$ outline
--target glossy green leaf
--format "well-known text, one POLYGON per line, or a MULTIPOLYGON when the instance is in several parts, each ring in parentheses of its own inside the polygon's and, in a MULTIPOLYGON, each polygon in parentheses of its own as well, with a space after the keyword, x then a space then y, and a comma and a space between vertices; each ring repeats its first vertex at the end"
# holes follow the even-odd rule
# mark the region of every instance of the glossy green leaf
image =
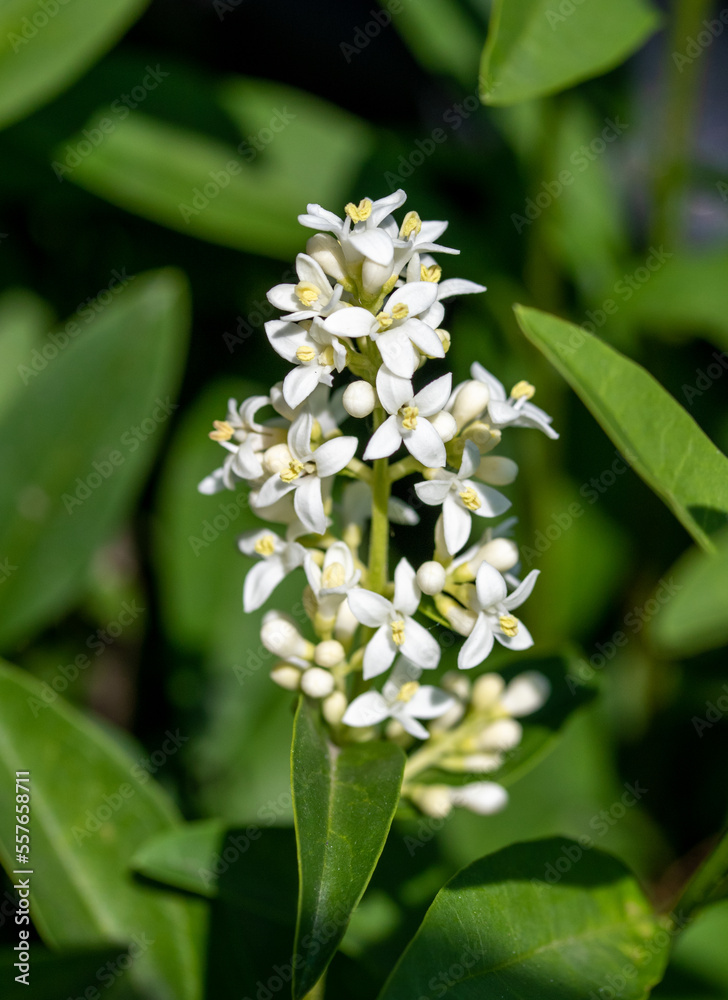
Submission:
POLYGON ((8 573, 0 591, 0 644, 9 647, 70 605, 83 581, 85 569, 95 549, 118 527, 138 492, 176 406, 170 394, 175 392, 186 349, 187 301, 185 281, 175 272, 164 271, 141 276, 125 276, 131 282, 123 291, 117 279, 92 306, 87 305, 20 364, 16 373, 25 386, 5 415, 0 436, 0 551, 7 560, 8 573))
MULTIPOLYGON (((109 735, 59 698, 49 704, 41 684, 15 668, 1 666, 0 675, 0 853, 3 865, 8 873, 19 867, 15 860, 15 773, 21 769, 31 772, 31 913, 44 940, 51 948, 67 950, 119 945, 121 950, 135 939, 138 954, 127 976, 155 1000, 198 1000, 201 994, 201 959, 199 945, 202 929, 200 907, 177 896, 137 885, 130 879, 128 864, 137 847, 154 834, 172 828, 179 821, 176 811, 146 770, 109 735)), ((163 752, 175 753, 175 742, 163 752)))
POLYGON ((398 802, 405 760, 403 751, 392 743, 372 742, 350 746, 340 750, 327 742, 317 716, 318 709, 302 697, 294 726, 291 767, 299 867, 299 908, 294 953, 298 966, 294 982, 294 1000, 304 997, 320 979, 343 937, 351 915, 367 886, 384 846, 398 802))
POLYGON ((714 547, 709 535, 725 523, 728 510, 728 461, 689 415, 646 370, 580 327, 534 309, 516 306, 516 317, 525 335, 538 347, 577 393, 633 468, 663 500, 700 545, 711 552, 714 547))
POLYGON ((652 638, 661 651, 672 656, 691 655, 720 647, 728 642, 728 614, 726 610, 726 596, 728 592, 728 533, 724 532, 716 538, 717 552, 711 556, 694 549, 690 550, 677 564, 668 576, 673 594, 651 626, 652 638))
POLYGON ((432 995, 437 988, 454 1000, 475 1000, 489 996, 501 1000, 584 1000, 590 996, 602 997, 618 981, 621 1000, 644 1000, 661 977, 666 960, 669 935, 661 929, 634 877, 619 861, 595 849, 586 851, 578 843, 560 838, 512 845, 463 869, 438 894, 418 931, 382 992, 380 1000, 432 995))
MULTIPOLYGON (((119 123, 115 130, 71 172, 70 179, 115 204, 181 232, 224 245, 287 260, 304 246, 306 234, 296 220, 308 201, 318 201, 340 211, 351 196, 351 187, 372 146, 370 128, 348 113, 300 91, 267 81, 232 79, 221 88, 218 102, 239 130, 240 142, 234 146, 163 122, 138 112, 119 123)), ((60 161, 64 150, 57 150, 60 161)))
POLYGON ((148 0, 111 0, 101 3, 96 0, 47 0, 46 4, 34 0, 6 0, 0 11, 0 127, 17 120, 52 98, 76 79, 120 37, 146 7, 148 0))
POLYGON ((603 73, 618 65, 645 42, 657 28, 658 20, 655 10, 646 0, 612 0, 608 3, 572 3, 567 6, 555 0, 495 0, 488 36, 481 65, 481 97, 486 104, 506 105, 557 92, 603 73))

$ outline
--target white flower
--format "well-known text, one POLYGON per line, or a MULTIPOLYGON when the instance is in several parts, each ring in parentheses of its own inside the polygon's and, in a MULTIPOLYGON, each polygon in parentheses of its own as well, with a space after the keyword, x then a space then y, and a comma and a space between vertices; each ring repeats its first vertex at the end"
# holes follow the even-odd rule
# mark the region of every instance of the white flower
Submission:
POLYGON ((323 619, 328 620, 335 617, 340 606, 350 590, 359 583, 361 573, 355 566, 353 557, 348 545, 341 541, 336 541, 326 551, 322 568, 317 565, 310 553, 304 562, 305 570, 309 585, 316 596, 319 612, 323 619))
POLYGON ((349 606, 356 619, 362 624, 377 630, 367 645, 364 655, 363 676, 367 680, 387 671, 399 651, 416 665, 425 669, 433 669, 438 665, 441 650, 434 636, 411 617, 418 609, 421 595, 413 568, 407 560, 402 558, 395 571, 394 596, 392 602, 375 592, 355 587, 348 595, 349 606))
POLYGON ((355 453, 358 443, 355 437, 338 437, 325 442, 312 452, 311 441, 314 419, 311 413, 304 410, 296 419, 289 429, 287 441, 291 459, 287 469, 268 478, 258 492, 257 503, 261 508, 271 505, 290 492, 294 491, 294 509, 303 524, 312 532, 323 534, 326 529, 326 518, 323 505, 322 482, 340 472, 349 462, 355 453))
POLYGON ((303 564, 306 556, 306 548, 294 541, 285 541, 268 529, 264 529, 244 533, 238 540, 238 547, 246 556, 259 556, 261 561, 252 567, 246 575, 243 592, 243 605, 246 613, 256 610, 262 606, 285 576, 303 564))
POLYGON ((532 637, 524 625, 509 612, 525 602, 534 587, 539 570, 532 570, 523 582, 508 596, 504 577, 487 562, 483 562, 477 572, 473 609, 478 614, 471 631, 458 656, 458 666, 462 669, 469 669, 481 663, 489 655, 495 638, 503 645, 514 650, 524 650, 533 645, 532 637))
POLYGON ((364 454, 366 460, 392 455, 403 442, 408 451, 426 467, 437 467, 444 464, 446 459, 445 446, 436 429, 427 418, 441 411, 449 396, 452 376, 448 373, 429 384, 412 397, 412 383, 405 382, 404 391, 400 391, 399 383, 405 380, 384 380, 378 387, 381 402, 390 415, 371 437, 364 454))
POLYGON ((476 361, 471 365, 471 376, 487 385, 490 391, 490 400, 488 404, 488 412, 493 426, 498 428, 506 426, 537 428, 541 430, 554 440, 560 436, 550 425, 552 418, 541 409, 528 401, 536 391, 528 382, 520 382, 515 385, 508 397, 502 383, 476 361))
POLYGON ((214 494, 225 488, 234 490, 239 479, 256 480, 263 476, 264 472, 261 462, 262 453, 268 448, 285 439, 285 431, 271 422, 261 424, 255 420, 256 412, 272 402, 268 396, 252 396, 238 406, 236 399, 229 399, 226 420, 214 422, 214 430, 209 434, 210 438, 221 444, 229 453, 222 466, 201 481, 198 487, 199 493, 214 494))
POLYGON ((284 379, 282 390, 286 403, 294 409, 306 400, 320 383, 330 387, 333 381, 332 370, 342 371, 346 364, 346 347, 330 332, 323 326, 320 320, 315 319, 308 328, 293 322, 281 320, 269 321, 265 326, 270 343, 279 355, 297 366, 284 379))
POLYGON ((433 479, 415 484, 415 490, 419 498, 428 505, 435 506, 442 504, 445 542, 449 554, 454 555, 467 543, 471 529, 471 514, 481 517, 494 517, 502 513, 510 507, 510 501, 498 491, 478 483, 470 478, 479 469, 480 453, 474 442, 466 441, 459 473, 450 472, 440 468, 433 479))
POLYGON ((323 321, 326 329, 333 334, 350 338, 368 337, 377 345, 383 362, 391 372, 403 378, 410 379, 419 366, 421 353, 428 357, 443 358, 445 354, 443 346, 434 328, 417 317, 425 313, 437 299, 437 287, 429 282, 416 282, 404 285, 393 293, 384 304, 382 309, 375 317, 369 310, 359 307, 344 308, 334 313, 323 321))
POLYGON ((280 284, 273 287, 266 295, 270 303, 287 314, 283 318, 290 321, 299 321, 317 316, 326 316, 337 307, 343 291, 342 285, 338 285, 333 289, 321 266, 312 258, 305 254, 299 254, 296 259, 296 269, 299 280, 297 284, 280 284))
POLYGON ((419 739, 429 739, 429 731, 417 720, 438 718, 449 710, 455 702, 453 696, 433 686, 419 684, 420 669, 402 656, 397 662, 390 678, 385 682, 382 692, 370 691, 358 696, 348 707, 343 717, 344 724, 354 727, 363 727, 377 724, 388 718, 396 720, 410 734, 419 739))

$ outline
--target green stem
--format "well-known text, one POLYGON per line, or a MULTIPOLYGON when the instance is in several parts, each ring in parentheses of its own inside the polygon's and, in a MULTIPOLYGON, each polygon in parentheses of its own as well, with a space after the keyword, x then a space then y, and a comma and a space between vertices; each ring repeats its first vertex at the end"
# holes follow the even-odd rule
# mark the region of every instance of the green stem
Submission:
POLYGON ((728 878, 728 830, 725 830, 716 847, 689 881, 675 908, 681 919, 689 919, 702 906, 706 904, 710 897, 728 878))
POLYGON ((696 117, 694 109, 705 61, 702 55, 695 59, 678 62, 673 56, 683 54, 688 40, 700 31, 704 19, 709 16, 712 8, 712 0, 675 0, 671 30, 667 49, 670 61, 666 73, 667 92, 663 113, 661 151, 661 161, 655 170, 654 209, 652 240, 656 243, 674 243, 680 229, 679 206, 681 193, 687 181, 689 172, 689 148, 696 117))
MULTIPOLYGON (((372 492, 372 510, 367 585, 369 589, 380 594, 384 593, 388 580, 389 527, 388 506, 391 489, 388 458, 383 458, 373 461, 371 484, 372 492)), ((374 416, 375 431, 387 417, 382 407, 377 407, 374 416)))

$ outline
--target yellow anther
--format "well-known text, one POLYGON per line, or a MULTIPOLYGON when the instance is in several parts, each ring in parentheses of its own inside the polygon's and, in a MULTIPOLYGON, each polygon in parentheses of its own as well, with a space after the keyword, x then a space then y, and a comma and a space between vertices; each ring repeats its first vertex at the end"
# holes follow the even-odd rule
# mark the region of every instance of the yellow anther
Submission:
POLYGON ((414 430, 417 425, 417 419, 419 411, 417 406, 404 406, 400 412, 402 416, 402 426, 407 430, 414 430))
POLYGON ((275 537, 271 534, 266 534, 257 540, 254 547, 256 553, 264 557, 269 557, 275 552, 275 537))
POLYGON ((379 332, 386 330, 391 326, 393 321, 392 316, 388 313, 383 311, 376 315, 376 319, 379 325, 379 332))
POLYGON ((291 482, 297 478, 303 470, 304 466, 300 461, 293 459, 289 464, 288 468, 279 474, 281 479, 285 482, 291 482))
POLYGON ((219 441, 226 441, 231 439, 234 434, 234 428, 226 421, 221 421, 215 420, 213 422, 214 430, 209 432, 209 436, 212 440, 219 441))
POLYGON ((518 626, 519 624, 518 619, 511 615, 501 615, 499 618, 499 622, 502 630, 505 635, 512 637, 516 635, 518 631, 518 626))
POLYGON ((294 289, 296 295, 300 302, 306 307, 312 306, 320 297, 320 290, 317 286, 310 282, 299 282, 294 289))
POLYGON ((372 208, 372 203, 370 199, 365 198, 360 201, 358 207, 352 203, 348 203, 345 207, 345 212, 354 223, 367 220, 371 214, 372 208))
POLYGON ((334 350, 333 345, 329 344, 324 349, 319 355, 318 360, 319 364, 330 367, 334 365, 334 350))
POLYGON ((459 497, 463 503, 469 510, 474 511, 478 510, 481 506, 481 502, 475 490, 472 487, 468 487, 459 493, 459 497))
POLYGON ((534 386, 525 380, 522 380, 515 384, 510 393, 511 398, 515 399, 524 398, 528 400, 534 396, 536 390, 534 386))
POLYGON ((296 356, 299 361, 306 364, 314 360, 316 356, 316 352, 314 348, 307 344, 303 344, 296 349, 296 356))
POLYGON ((397 701, 406 702, 404 703, 410 702, 421 685, 416 681, 411 681, 404 684, 397 695, 397 701))
POLYGON ((405 624, 404 620, 399 619, 391 622, 391 630, 394 643, 399 646, 403 644, 405 640, 405 624))
POLYGON ((406 319, 409 314, 409 309, 407 305, 403 303, 398 303, 393 307, 392 312, 392 316, 394 320, 402 320, 406 319))
POLYGON ((436 283, 440 281, 442 270, 440 266, 436 264, 430 265, 432 266, 421 265, 420 277, 422 281, 436 283))
POLYGON ((338 587, 344 584, 346 577, 345 567, 340 562, 334 562, 325 568, 322 577, 322 586, 325 588, 333 588, 338 587))
POLYGON ((400 231, 400 237, 408 240, 413 233, 416 235, 420 233, 422 226, 421 219, 416 211, 410 211, 405 216, 400 231))

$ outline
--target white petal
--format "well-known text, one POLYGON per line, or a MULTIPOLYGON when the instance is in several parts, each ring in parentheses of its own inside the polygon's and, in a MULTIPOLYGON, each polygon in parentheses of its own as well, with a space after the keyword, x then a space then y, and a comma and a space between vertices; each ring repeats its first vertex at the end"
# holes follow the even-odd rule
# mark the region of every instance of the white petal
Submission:
POLYGON ((388 670, 396 656, 397 648, 393 640, 389 624, 382 626, 377 630, 365 649, 363 661, 363 676, 364 680, 370 679, 388 670))
POLYGON ((274 555, 254 565, 248 572, 245 579, 243 591, 243 606, 246 613, 251 612, 261 607, 270 596, 275 588, 287 576, 281 558, 274 555))
POLYGON ((486 291, 486 287, 465 279, 454 278, 443 281, 438 284, 438 298, 441 300, 457 295, 473 293, 478 293, 486 291))
POLYGON ((488 563, 484 561, 479 568, 476 578, 476 586, 478 601, 482 608, 489 608, 503 601, 507 593, 507 586, 501 573, 488 563))
POLYGON ((359 307, 352 307, 338 310, 326 318, 323 324, 326 330, 335 335, 355 338, 369 336, 372 329, 376 324, 373 316, 369 311, 359 307))
POLYGON ((406 379, 410 379, 416 370, 419 363, 419 357, 406 332, 406 323, 399 327, 378 335, 376 343, 384 363, 394 374, 406 379))
POLYGON ((534 643, 531 634, 524 624, 519 619, 518 630, 515 636, 507 636, 498 632, 494 633, 496 638, 500 644, 514 651, 521 651, 532 647, 534 643))
POLYGON ((323 503, 320 480, 315 476, 304 476, 294 495, 294 507, 297 515, 303 524, 311 531, 318 534, 323 534, 326 529, 326 520, 323 503))
POLYGON ((472 630, 462 647, 458 656, 458 668, 463 669, 471 669, 485 660, 493 648, 494 636, 485 615, 480 613, 472 630))
POLYGON ((430 416, 442 410, 446 405, 451 392, 452 384, 452 373, 447 373, 427 385, 417 393, 414 400, 421 416, 430 416))
POLYGON ((390 416, 384 422, 374 433, 370 439, 363 456, 364 460, 370 460, 389 456, 398 450, 402 442, 402 438, 396 416, 390 416))
POLYGON ((415 490, 417 495, 422 502, 429 505, 434 506, 442 504, 450 492, 451 488, 451 480, 436 479, 435 480, 419 482, 415 484, 415 490))
POLYGON ((394 612, 393 604, 381 595, 363 588, 355 587, 348 593, 348 601, 350 609, 358 621, 367 627, 376 628, 389 621, 394 612))
POLYGON ((392 602, 397 612, 406 615, 412 615, 419 607, 421 592, 416 582, 416 572, 412 566, 406 558, 401 558, 395 570, 394 583, 394 596, 392 602))
POLYGON ((352 233, 347 240, 359 254, 384 267, 389 267, 393 263, 394 249, 391 237, 383 230, 375 228, 352 233))
POLYGON ((428 419, 418 419, 414 430, 404 433, 403 438, 405 446, 411 455, 428 468, 438 468, 445 465, 446 459, 446 452, 444 443, 428 419))
POLYGON ((421 685, 406 705, 407 713, 417 718, 424 719, 436 718, 442 715, 454 705, 456 700, 452 695, 436 687, 428 685, 421 685))
POLYGON ((389 414, 396 414, 401 407, 413 399, 414 392, 411 380, 396 375, 388 369, 386 365, 381 365, 376 377, 376 384, 377 394, 382 405, 389 414))
POLYGON ((471 516, 469 510, 462 506, 454 495, 450 494, 446 499, 443 505, 444 532, 447 549, 450 555, 455 555, 465 546, 470 536, 472 525, 471 516))
POLYGON ((416 665, 426 669, 434 669, 438 665, 440 657, 440 648, 436 639, 427 629, 408 616, 405 620, 405 641, 399 648, 401 653, 416 665))
POLYGON ((358 438, 351 436, 344 436, 334 438, 321 444, 315 451, 313 455, 319 477, 324 478, 334 475, 343 469, 352 460, 358 445, 358 438))
POLYGON ((389 706, 381 694, 376 691, 369 691, 359 696, 351 702, 344 715, 342 721, 347 725, 353 727, 363 727, 378 724, 390 715, 389 706))
POLYGON ((403 304, 408 307, 410 316, 415 316, 429 308, 437 298, 437 287, 434 283, 419 281, 405 284, 391 295, 385 304, 384 310, 391 313, 393 307, 398 304, 403 304))
POLYGON ((527 671, 516 676, 508 685, 505 692, 501 697, 501 704, 511 716, 520 717, 531 714, 540 709, 547 700, 551 691, 551 685, 547 677, 538 671, 527 671))
POLYGON ((464 450, 458 475, 458 478, 462 480, 469 479, 476 471, 479 467, 481 460, 480 452, 476 444, 472 441, 466 440, 464 450))
POLYGON ((539 570, 533 569, 517 588, 509 595, 503 599, 503 603, 506 608, 510 610, 518 607, 525 602, 533 590, 537 578, 540 572, 539 570))
POLYGON ((291 408, 295 409, 309 397, 321 380, 320 373, 326 370, 314 365, 299 365, 288 373, 283 382, 283 389, 284 399, 291 408))

